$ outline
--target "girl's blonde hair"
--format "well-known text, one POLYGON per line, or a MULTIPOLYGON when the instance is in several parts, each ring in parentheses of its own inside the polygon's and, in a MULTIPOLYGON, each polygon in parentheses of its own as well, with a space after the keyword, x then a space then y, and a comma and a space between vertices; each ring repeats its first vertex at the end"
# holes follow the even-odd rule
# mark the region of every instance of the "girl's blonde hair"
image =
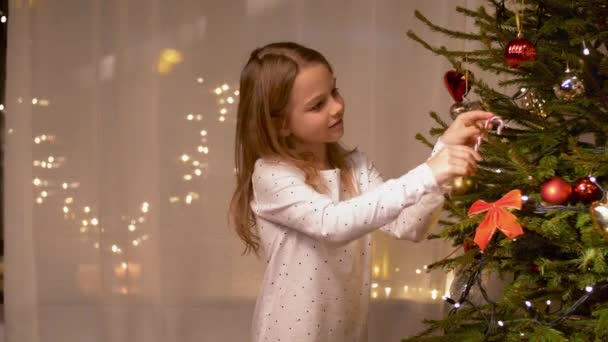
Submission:
MULTIPOLYGON (((254 216, 250 204, 253 197, 252 176, 256 160, 260 158, 268 158, 287 162, 301 169, 305 174, 305 182, 321 193, 328 193, 328 188, 314 164, 314 155, 307 153, 296 153, 293 148, 293 143, 289 137, 282 137, 277 130, 289 121, 289 101, 294 82, 299 71, 306 66, 321 64, 325 66, 333 73, 331 66, 321 53, 293 42, 278 42, 254 50, 241 73, 235 142, 235 161, 237 186, 231 200, 229 213, 232 224, 239 236, 245 243, 245 253, 253 251, 257 254, 259 250, 259 237, 254 216)), ((354 196, 356 191, 351 167, 348 163, 348 156, 357 149, 348 150, 337 143, 327 143, 327 153, 330 165, 341 170, 341 181, 348 195, 354 196)))

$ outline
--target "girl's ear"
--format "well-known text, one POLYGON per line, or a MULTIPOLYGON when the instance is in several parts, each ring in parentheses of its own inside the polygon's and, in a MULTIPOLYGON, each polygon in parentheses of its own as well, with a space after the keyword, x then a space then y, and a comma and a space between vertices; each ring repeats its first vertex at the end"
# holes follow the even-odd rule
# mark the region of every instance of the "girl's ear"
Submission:
POLYGON ((283 118, 273 118, 273 122, 274 126, 278 133, 280 137, 286 137, 290 135, 291 133, 288 127, 287 120, 283 118))

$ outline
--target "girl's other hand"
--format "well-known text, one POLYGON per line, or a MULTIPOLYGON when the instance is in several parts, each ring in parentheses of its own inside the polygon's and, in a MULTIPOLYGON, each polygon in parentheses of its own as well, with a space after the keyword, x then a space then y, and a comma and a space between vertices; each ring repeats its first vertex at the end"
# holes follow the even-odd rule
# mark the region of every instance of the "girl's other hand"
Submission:
POLYGON ((438 184, 443 185, 457 177, 462 176, 469 176, 473 174, 477 166, 477 162, 481 160, 481 156, 469 146, 459 145, 447 145, 426 162, 430 168, 438 184))
POLYGON ((483 122, 495 116, 492 112, 478 111, 470 111, 459 115, 444 133, 441 137, 442 142, 448 145, 461 145, 474 146, 476 137, 482 133, 483 122))

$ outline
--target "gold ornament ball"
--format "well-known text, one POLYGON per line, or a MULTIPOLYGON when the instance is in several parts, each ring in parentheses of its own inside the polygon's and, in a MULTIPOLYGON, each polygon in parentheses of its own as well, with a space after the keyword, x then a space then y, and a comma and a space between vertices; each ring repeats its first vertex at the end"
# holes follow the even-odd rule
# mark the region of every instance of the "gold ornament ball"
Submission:
POLYGON ((476 186, 476 184, 472 178, 468 177, 458 177, 453 180, 451 193, 454 195, 463 195, 474 189, 476 186))
POLYGON ((595 227, 600 230, 603 235, 608 239, 608 199, 605 193, 602 200, 594 202, 592 204, 590 207, 590 211, 595 227))

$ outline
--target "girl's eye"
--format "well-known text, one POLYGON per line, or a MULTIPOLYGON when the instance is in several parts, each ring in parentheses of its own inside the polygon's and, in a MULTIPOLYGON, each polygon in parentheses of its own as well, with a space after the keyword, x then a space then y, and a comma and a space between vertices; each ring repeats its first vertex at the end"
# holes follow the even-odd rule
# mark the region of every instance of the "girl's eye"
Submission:
POLYGON ((339 94, 339 90, 336 86, 332 91, 332 95, 336 96, 337 95, 339 94))
POLYGON ((326 101, 321 101, 311 108, 314 111, 318 111, 322 109, 325 102, 326 101))

